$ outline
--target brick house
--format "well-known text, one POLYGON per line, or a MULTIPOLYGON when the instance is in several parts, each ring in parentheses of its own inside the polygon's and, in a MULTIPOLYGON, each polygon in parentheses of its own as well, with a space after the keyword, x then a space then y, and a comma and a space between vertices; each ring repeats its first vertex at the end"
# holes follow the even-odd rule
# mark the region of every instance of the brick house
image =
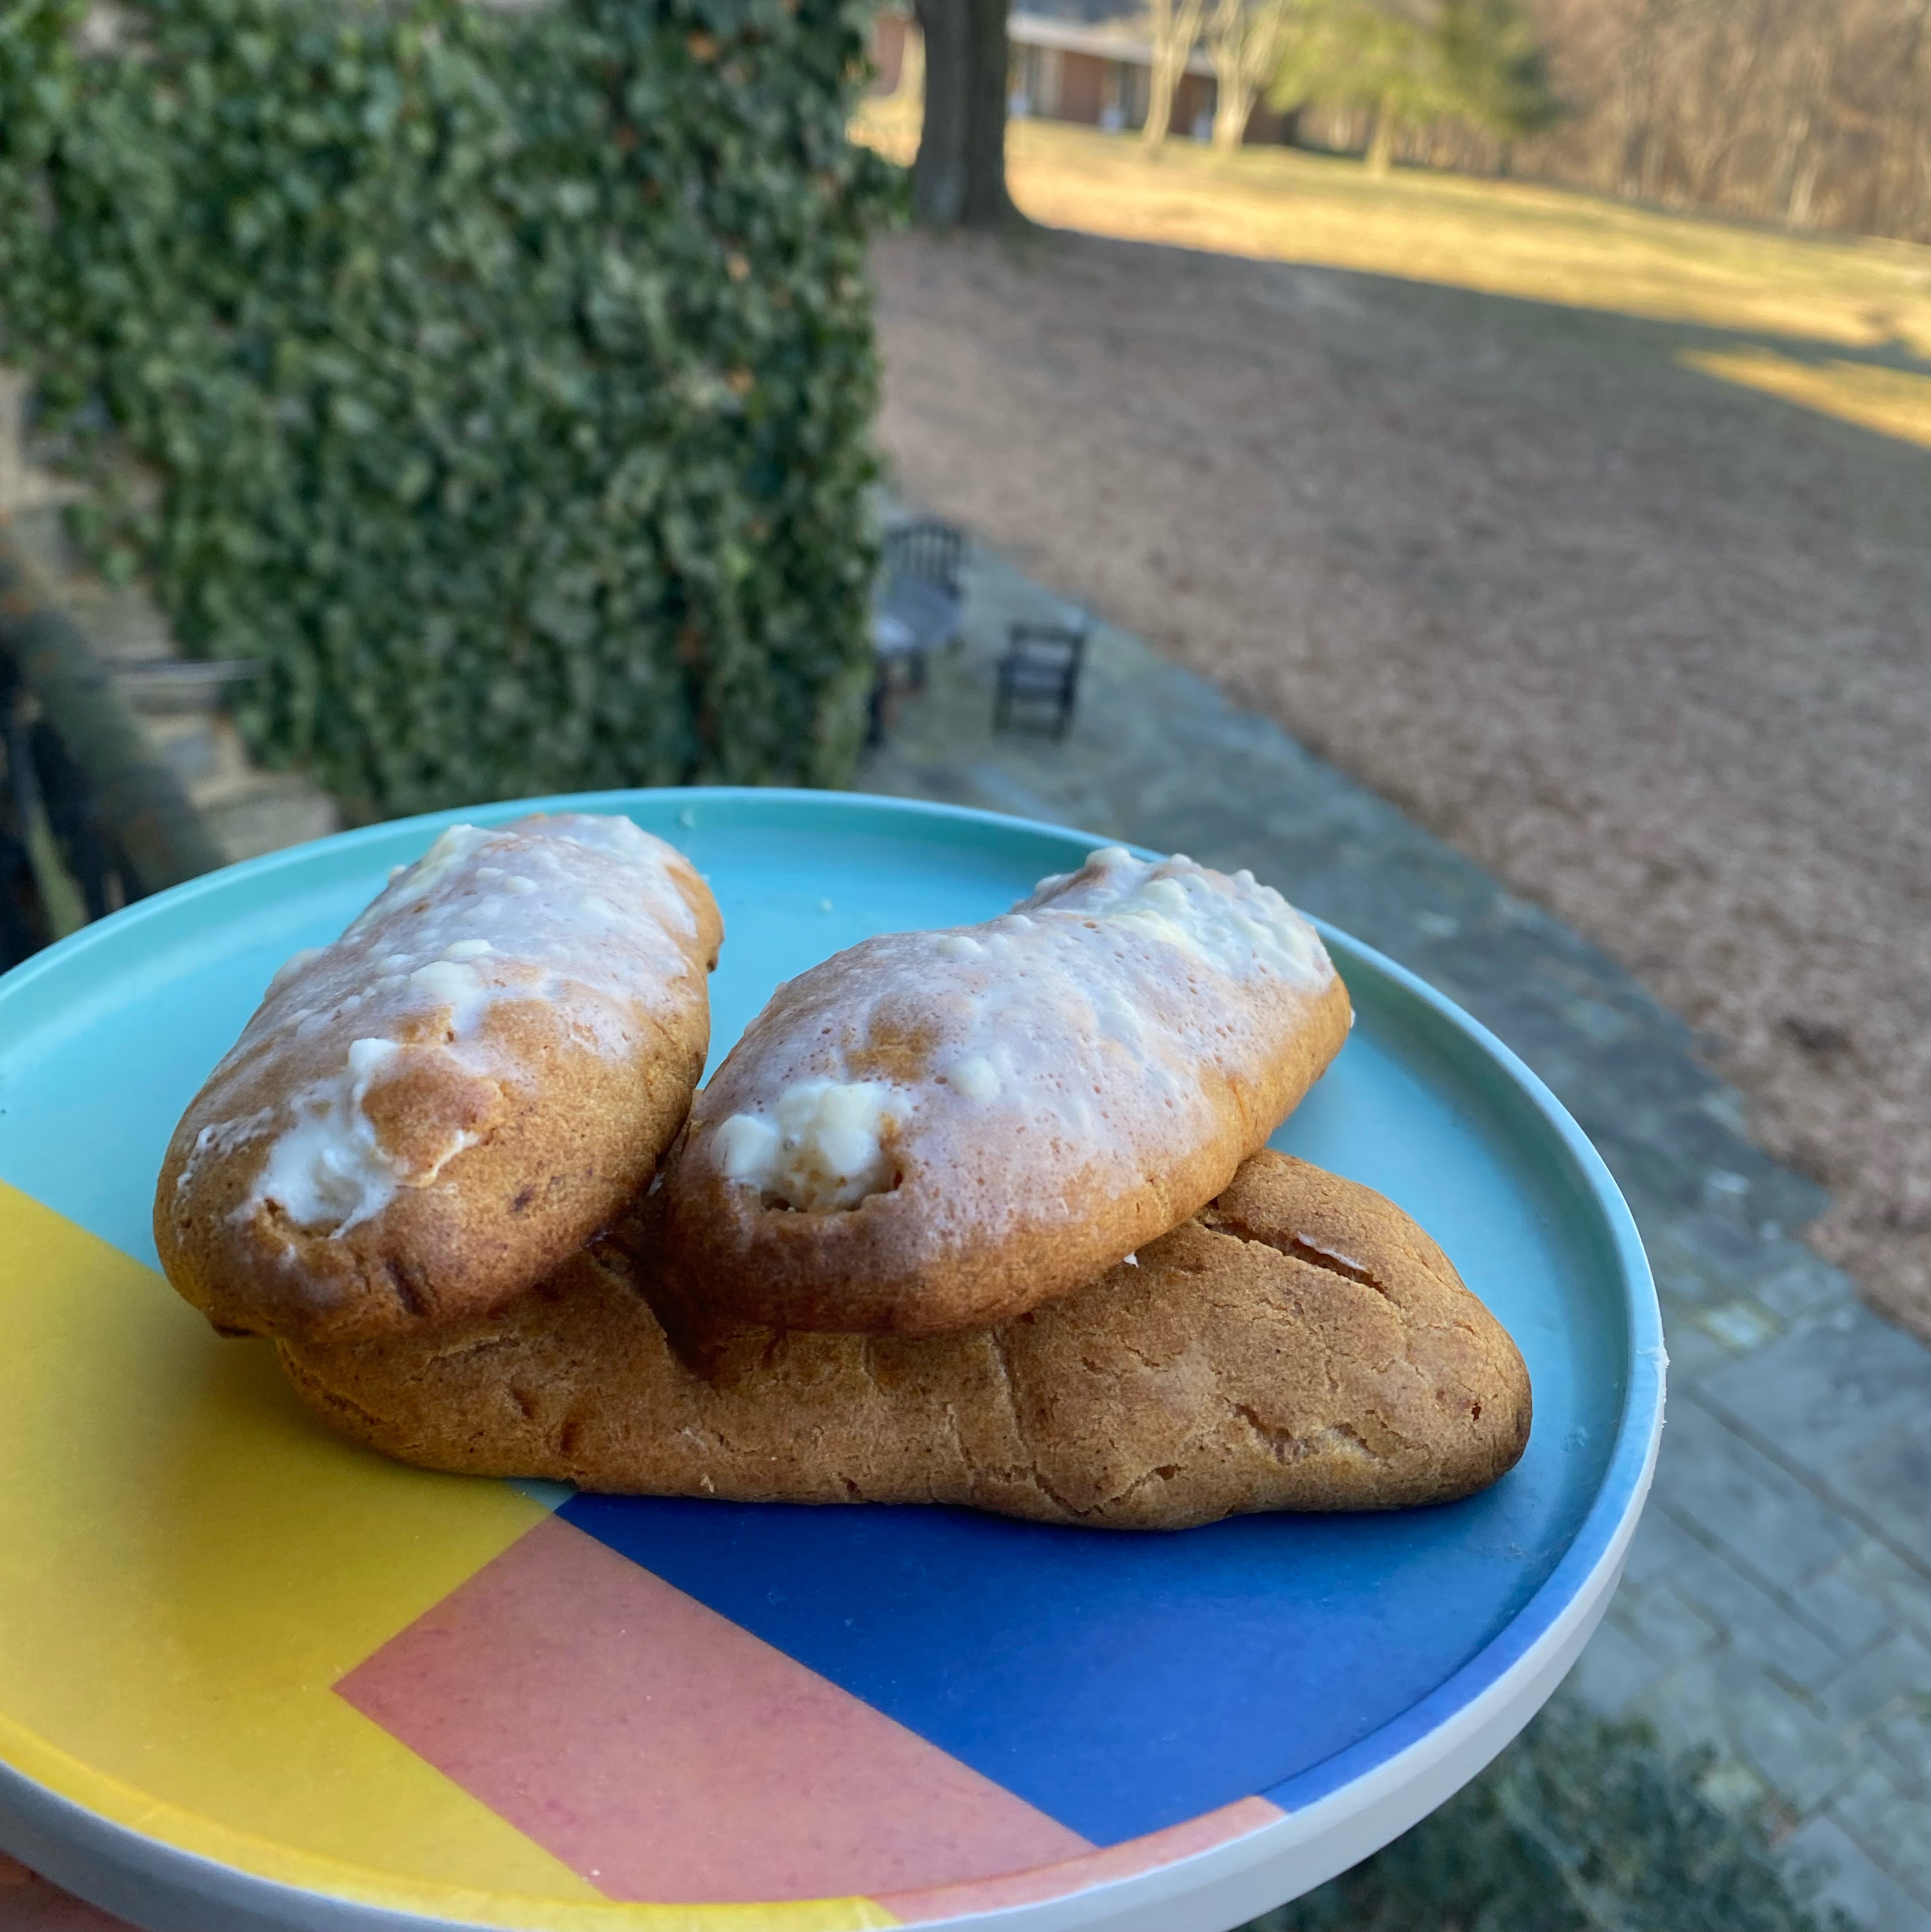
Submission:
MULTIPOLYGON (((1009 16, 1012 113, 1123 130, 1138 130, 1145 122, 1152 52, 1142 20, 1130 16, 1082 19, 1015 10, 1009 16)), ((1177 88, 1169 128, 1175 136, 1207 139, 1217 92, 1213 68, 1204 49, 1195 48, 1177 88)), ((896 91, 904 68, 907 40, 917 32, 908 12, 889 9, 876 16, 872 56, 878 74, 872 92, 882 96, 896 91)), ((1291 138, 1291 120, 1261 103, 1251 116, 1245 137, 1248 143, 1277 143, 1291 138)))

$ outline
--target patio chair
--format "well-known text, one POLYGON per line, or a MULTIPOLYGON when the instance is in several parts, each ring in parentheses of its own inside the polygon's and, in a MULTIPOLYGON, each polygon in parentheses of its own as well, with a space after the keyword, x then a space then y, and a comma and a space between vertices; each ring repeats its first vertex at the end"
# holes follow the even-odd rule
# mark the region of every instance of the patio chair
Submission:
POLYGON ((1089 626, 1083 616, 1070 623, 1012 622, 1009 628, 1009 645, 998 665, 994 730, 1021 730, 1063 740, 1072 719, 1089 626))
POLYGON ((885 576, 888 580, 910 578, 938 586, 956 604, 961 600, 961 578, 966 542, 962 530, 937 519, 919 519, 898 526, 886 532, 883 545, 885 576))
POLYGON ((904 691, 924 688, 928 656, 934 650, 958 646, 963 640, 961 573, 965 542, 963 532, 955 527, 929 518, 904 524, 887 532, 883 544, 884 568, 874 595, 872 624, 876 666, 870 699, 867 745, 874 748, 883 743, 895 700, 904 691))

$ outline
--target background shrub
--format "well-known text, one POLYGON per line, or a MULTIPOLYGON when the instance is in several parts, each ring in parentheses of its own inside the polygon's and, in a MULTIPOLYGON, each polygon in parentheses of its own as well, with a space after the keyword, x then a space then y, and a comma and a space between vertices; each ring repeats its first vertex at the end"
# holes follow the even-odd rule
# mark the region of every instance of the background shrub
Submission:
POLYGON ((172 0, 81 17, 73 0, 0 0, 0 305, 7 357, 37 379, 43 411, 97 482, 84 532, 110 568, 145 571, 189 650, 268 662, 239 722, 268 763, 302 764, 363 815, 581 786, 688 781, 838 782, 856 752, 868 656, 865 608, 874 558, 863 513, 876 370, 862 242, 895 193, 888 169, 844 138, 868 9, 858 0, 569 0, 536 12, 497 13, 448 0, 172 0), (131 454, 153 487, 126 488, 131 454))

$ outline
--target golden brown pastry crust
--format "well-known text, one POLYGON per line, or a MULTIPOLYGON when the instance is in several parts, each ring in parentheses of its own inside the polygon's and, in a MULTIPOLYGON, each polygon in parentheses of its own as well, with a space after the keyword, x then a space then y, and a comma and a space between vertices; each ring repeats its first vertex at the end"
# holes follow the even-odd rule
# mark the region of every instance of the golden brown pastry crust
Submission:
MULTIPOLYGON (((766 1500, 963 1504, 1041 1522, 1124 1528, 1178 1528, 1246 1511, 1383 1509, 1453 1500, 1483 1488, 1514 1466, 1528 1438, 1531 1392, 1514 1344, 1424 1232, 1381 1196, 1284 1156, 1264 1151, 1204 1213, 1079 1290, 995 1327, 915 1340, 737 1328, 714 1335, 694 1360, 679 1355, 644 1296, 649 1273, 619 1241, 605 1241, 501 1311, 445 1330, 319 1346, 283 1344, 280 1360, 304 1401, 343 1432, 394 1456, 441 1470, 565 1480, 594 1491, 766 1500)), ((642 1246, 649 1232, 632 1226, 622 1238, 642 1246)))
POLYGON ((392 884, 334 944, 283 968, 238 1041, 191 1103, 173 1136, 157 1188, 154 1238, 169 1279, 220 1329, 319 1340, 448 1319, 493 1306, 542 1278, 616 1215, 647 1179, 684 1120, 709 1047, 708 974, 721 939, 721 922, 709 890, 680 854, 623 820, 578 815, 453 830, 392 884))
POLYGON ((1049 880, 1012 913, 975 928, 882 936, 838 955, 780 988, 700 1095, 663 1182, 667 1295, 686 1302, 692 1320, 740 1319, 782 1328, 924 1335, 1003 1319, 1077 1286, 1177 1224, 1222 1190, 1318 1078, 1345 1040, 1351 1017, 1347 994, 1311 926, 1270 889, 1176 858, 1147 865, 1114 848, 1070 877, 1049 880), (874 1186, 852 1203, 823 1209, 799 1198, 793 1181, 748 1182, 740 1150, 783 1125, 787 1097, 826 1091, 870 1099, 880 1118, 874 1186))

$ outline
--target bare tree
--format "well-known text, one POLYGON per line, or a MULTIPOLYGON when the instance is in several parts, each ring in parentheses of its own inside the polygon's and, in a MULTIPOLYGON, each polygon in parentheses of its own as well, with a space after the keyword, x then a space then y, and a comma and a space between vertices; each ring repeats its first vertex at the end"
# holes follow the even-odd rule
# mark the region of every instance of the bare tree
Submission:
POLYGON ((1293 34, 1306 23, 1306 9, 1300 0, 1217 0, 1207 28, 1207 48, 1217 80, 1212 139, 1216 148, 1225 152, 1238 148, 1259 93, 1280 70, 1293 34))
POLYGON ((1640 8, 1627 36, 1627 51, 1620 66, 1618 94, 1621 159, 1621 190, 1626 196, 1646 200, 1657 200, 1663 141, 1660 122, 1660 85, 1676 0, 1640 0, 1640 8))
POLYGON ((1528 0, 1552 62, 1553 80, 1572 110, 1562 127, 1513 148, 1510 164, 1517 176, 1785 220, 1798 227, 1834 224, 1931 241, 1931 0, 1528 0))
POLYGON ((1431 164, 1486 170, 1808 226, 1834 225, 1931 242, 1931 0, 1153 0, 1154 62, 1145 139, 1156 144, 1166 136, 1179 80, 1202 33, 1220 80, 1215 139, 1226 146, 1238 139, 1258 86, 1277 108, 1307 111, 1309 131, 1337 143, 1364 144, 1372 165, 1387 166, 1398 149, 1431 164), (1486 65, 1506 84, 1476 86, 1443 69, 1440 52, 1454 26, 1512 53, 1486 65), (1248 38, 1279 4, 1292 21, 1275 76, 1246 82, 1248 38), (1510 40, 1512 16, 1548 56, 1546 100, 1563 104, 1561 122, 1526 114, 1537 91, 1519 34, 1510 40))
POLYGON ((1831 93, 1842 45, 1844 13, 1840 6, 1817 8, 1790 64, 1790 83, 1782 92, 1774 200, 1775 211, 1788 226, 1810 226, 1816 189, 1824 157, 1819 124, 1831 93))
POLYGON ((1909 0, 1900 22, 1898 58, 1893 69, 1876 198, 1880 218, 1904 217, 1912 201, 1914 188, 1921 190, 1931 159, 1931 130, 1925 124, 1931 101, 1931 0, 1909 0))
POLYGON ((1158 146, 1168 136, 1174 94, 1201 33, 1205 0, 1152 0, 1150 11, 1151 58, 1150 65, 1148 108, 1141 137, 1147 146, 1158 146))
POLYGON ((1702 19, 1702 37, 1695 60, 1684 62, 1675 117, 1676 138, 1684 170, 1684 199, 1694 204, 1709 203, 1717 194, 1722 170, 1745 128, 1751 91, 1768 49, 1770 0, 1711 0, 1702 19))

